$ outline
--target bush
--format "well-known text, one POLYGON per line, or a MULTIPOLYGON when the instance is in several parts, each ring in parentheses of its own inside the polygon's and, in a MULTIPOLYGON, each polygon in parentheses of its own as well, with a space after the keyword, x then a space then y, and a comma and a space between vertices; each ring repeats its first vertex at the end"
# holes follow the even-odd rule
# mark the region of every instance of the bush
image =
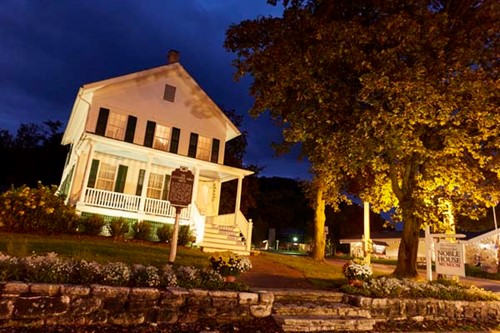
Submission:
POLYGON ((102 231, 103 227, 105 226, 105 222, 103 217, 99 215, 92 214, 92 215, 85 216, 80 218, 78 224, 78 231, 86 235, 90 235, 94 236, 99 235, 102 231))
POLYGON ((39 182, 36 188, 31 188, 25 185, 18 188, 13 188, 5 192, 0 195, 0 222, 8 232, 27 232, 31 233, 35 232, 48 233, 73 233, 76 229, 77 216, 73 208, 64 204, 65 197, 57 193, 57 186, 45 186, 39 182))
POLYGON ((122 217, 113 219, 106 227, 113 238, 123 238, 125 234, 129 231, 129 223, 122 217))
POLYGON ((104 284, 112 286, 124 286, 128 285, 131 277, 131 269, 125 264, 121 262, 116 262, 114 263, 110 263, 104 266, 102 270, 102 280, 104 284))
POLYGON ((171 242, 173 233, 173 225, 169 224, 163 224, 161 227, 156 230, 156 233, 160 241, 161 242, 165 243, 166 242, 171 242))
POLYGON ((195 238, 190 229, 188 225, 183 225, 179 227, 178 240, 178 245, 183 246, 185 246, 195 241, 195 238))
POLYGON ((158 287, 160 284, 160 277, 158 268, 151 266, 145 266, 139 264, 133 265, 132 270, 131 282, 133 286, 138 287, 158 287))
POLYGON ((145 221, 141 221, 134 223, 132 227, 134 240, 135 239, 140 240, 148 240, 150 239, 152 227, 150 222, 145 221))

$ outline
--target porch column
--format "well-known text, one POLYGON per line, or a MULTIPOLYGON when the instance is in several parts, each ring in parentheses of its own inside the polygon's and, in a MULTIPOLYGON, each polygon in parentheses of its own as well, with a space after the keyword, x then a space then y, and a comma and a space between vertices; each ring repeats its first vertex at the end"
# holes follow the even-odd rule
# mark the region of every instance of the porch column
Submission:
POLYGON ((88 179, 90 174, 92 161, 94 156, 94 147, 90 141, 89 143, 89 153, 86 165, 85 174, 83 180, 81 191, 80 195, 79 202, 84 204, 85 202, 86 191, 88 182, 88 179))
POLYGON ((192 192, 191 205, 195 205, 198 193, 199 181, 200 176, 200 172, 199 168, 194 168, 194 175, 193 188, 192 192))
POLYGON ((240 209, 241 200, 242 184, 243 177, 239 175, 238 179, 238 183, 236 196, 235 207, 235 220, 234 224, 237 225, 237 219, 240 209))
POLYGON ((147 195, 147 191, 148 187, 150 173, 152 161, 152 155, 149 155, 146 167, 145 172, 142 189, 141 192, 141 196, 139 204, 139 212, 140 214, 144 214, 145 203, 147 195))

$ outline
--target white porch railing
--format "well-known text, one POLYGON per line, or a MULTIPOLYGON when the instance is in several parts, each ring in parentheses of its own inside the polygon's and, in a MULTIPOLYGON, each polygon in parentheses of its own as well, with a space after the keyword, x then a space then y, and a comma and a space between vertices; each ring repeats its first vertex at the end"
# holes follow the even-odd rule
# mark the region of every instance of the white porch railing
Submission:
MULTIPOLYGON (((141 197, 133 195, 126 194, 102 190, 90 188, 86 188, 85 204, 112 209, 139 212, 141 197)), ((169 201, 153 199, 151 198, 145 198, 144 207, 144 213, 168 217, 175 217, 175 207, 171 206, 169 201)), ((190 219, 190 214, 191 208, 189 207, 182 209, 180 218, 185 219, 190 219)))
MULTIPOLYGON (((171 205, 169 201, 155 199, 149 198, 145 198, 144 212, 156 215, 172 217, 175 217, 175 213, 176 211, 175 207, 171 205)), ((190 206, 186 207, 181 210, 180 218, 185 219, 190 219, 190 206)))
POLYGON ((137 211, 139 208, 140 196, 129 195, 121 193, 95 189, 91 188, 86 189, 85 203, 91 205, 102 207, 124 210, 131 211, 137 211))
POLYGON ((245 239, 246 250, 251 251, 251 245, 252 236, 253 222, 247 220, 243 214, 239 211, 235 214, 228 214, 216 216, 213 217, 213 224, 218 226, 219 228, 224 229, 233 230, 235 226, 238 228, 245 239))

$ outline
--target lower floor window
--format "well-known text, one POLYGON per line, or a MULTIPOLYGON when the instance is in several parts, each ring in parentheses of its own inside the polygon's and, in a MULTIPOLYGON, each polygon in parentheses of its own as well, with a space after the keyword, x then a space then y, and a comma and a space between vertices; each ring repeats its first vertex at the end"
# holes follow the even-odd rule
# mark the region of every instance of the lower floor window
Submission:
POLYGON ((152 173, 150 173, 149 178, 147 192, 147 197, 157 199, 161 199, 162 195, 162 191, 164 179, 164 175, 160 174, 152 173))

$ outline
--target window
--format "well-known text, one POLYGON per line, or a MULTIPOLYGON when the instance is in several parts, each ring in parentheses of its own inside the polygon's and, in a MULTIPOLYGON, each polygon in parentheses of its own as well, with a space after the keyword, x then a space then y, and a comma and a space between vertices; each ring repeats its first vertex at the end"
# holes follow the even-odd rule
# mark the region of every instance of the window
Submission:
POLYGON ((162 191, 164 180, 164 175, 161 174, 151 173, 150 172, 148 184, 147 195, 148 198, 161 199, 162 195, 162 191))
POLYGON ((105 135, 105 136, 117 139, 123 140, 124 138, 125 130, 127 122, 127 116, 125 115, 119 114, 112 112, 110 112, 108 119, 105 135))
POLYGON ((98 189, 110 191, 114 191, 114 184, 116 173, 116 167, 113 165, 107 163, 101 162, 99 166, 99 170, 97 174, 97 176, 95 188, 98 189))
POLYGON ((211 140, 208 138, 199 135, 198 140, 196 158, 202 160, 209 161, 210 159, 211 140))
POLYGON ((165 86, 164 95, 163 99, 166 101, 173 102, 175 101, 176 87, 166 84, 165 86))
POLYGON ((170 129, 171 128, 160 125, 156 125, 156 128, 154 136, 153 148, 163 150, 168 152, 169 144, 170 133, 170 129))

